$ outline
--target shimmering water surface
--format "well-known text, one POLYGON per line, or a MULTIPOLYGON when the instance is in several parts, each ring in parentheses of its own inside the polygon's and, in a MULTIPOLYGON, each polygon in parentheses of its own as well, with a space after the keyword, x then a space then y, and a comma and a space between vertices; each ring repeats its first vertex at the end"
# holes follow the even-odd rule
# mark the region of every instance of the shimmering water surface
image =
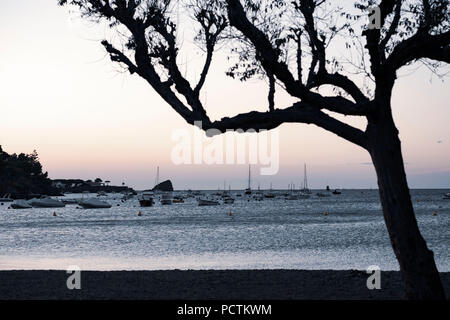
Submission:
MULTIPOLYGON (((314 192, 309 200, 286 200, 282 197, 257 201, 233 195, 236 200, 234 204, 205 207, 199 207, 195 198, 186 199, 185 203, 163 206, 158 202, 154 207, 140 208, 136 198, 121 203, 121 195, 109 195, 103 198, 114 206, 110 209, 78 209, 76 205, 68 205, 64 208, 12 210, 8 208, 8 202, 0 207, 0 269, 65 269, 74 264, 85 270, 140 270, 163 269, 273 269, 277 268, 294 269, 365 269, 371 265, 378 265, 384 270, 399 270, 391 247, 382 214, 377 190, 343 190, 341 195, 318 199, 314 192)), ((450 271, 450 200, 443 200, 442 195, 450 190, 411 190, 412 196, 420 229, 430 248, 434 251, 439 271, 450 271), (436 209, 437 216, 432 215, 436 209)), ((68 199, 80 195, 66 195, 68 199)))

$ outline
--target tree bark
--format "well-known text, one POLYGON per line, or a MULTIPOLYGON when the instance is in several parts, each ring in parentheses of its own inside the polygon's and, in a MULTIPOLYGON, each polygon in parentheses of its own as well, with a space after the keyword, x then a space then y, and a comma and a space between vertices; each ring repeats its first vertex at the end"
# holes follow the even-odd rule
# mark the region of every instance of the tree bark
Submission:
POLYGON ((369 120, 367 131, 369 142, 369 151, 377 173, 379 190, 383 210, 383 214, 394 252, 399 263, 407 299, 445 299, 445 294, 435 262, 433 252, 429 250, 419 230, 415 216, 407 182, 402 155, 400 139, 391 114, 389 105, 382 109, 390 111, 383 117, 374 121, 369 120))

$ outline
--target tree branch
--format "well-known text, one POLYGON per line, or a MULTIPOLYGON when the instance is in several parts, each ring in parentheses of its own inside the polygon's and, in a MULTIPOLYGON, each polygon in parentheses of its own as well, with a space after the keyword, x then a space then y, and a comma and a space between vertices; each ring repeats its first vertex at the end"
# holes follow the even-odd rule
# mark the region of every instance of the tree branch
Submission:
POLYGON ((100 43, 105 47, 105 50, 109 53, 111 61, 116 62, 122 63, 126 65, 128 67, 130 74, 136 73, 138 70, 137 66, 121 51, 113 47, 108 41, 104 40, 100 43))
POLYGON ((245 131, 251 129, 256 131, 273 129, 284 123, 299 123, 314 124, 333 133, 364 148, 368 147, 367 139, 365 133, 358 129, 348 125, 305 103, 299 102, 285 109, 277 109, 271 112, 261 112, 253 111, 248 113, 240 114, 230 118, 226 117, 218 121, 214 121, 209 125, 202 125, 203 130, 211 129, 215 129, 222 134, 228 130, 236 130, 240 129, 245 131))
POLYGON ((401 12, 402 0, 397 0, 395 4, 395 11, 393 20, 385 36, 381 41, 379 45, 379 50, 383 53, 382 55, 382 59, 384 63, 385 57, 384 52, 386 46, 390 39, 394 34, 395 33, 399 23, 401 15, 401 12))
POLYGON ((435 35, 431 35, 425 32, 418 32, 413 36, 397 45, 386 61, 384 68, 388 71, 392 72, 397 70, 411 61, 423 58, 427 58, 448 63, 450 63, 450 31, 435 35))
POLYGON ((299 98, 303 101, 320 109, 323 108, 346 115, 366 115, 369 110, 367 105, 362 105, 356 104, 349 100, 342 97, 324 97, 317 93, 311 91, 306 87, 302 85, 301 81, 296 81, 285 63, 279 61, 279 52, 273 48, 271 43, 263 33, 247 19, 244 9, 239 0, 227 0, 228 6, 228 17, 230 24, 244 34, 252 43, 256 49, 260 58, 261 63, 265 69, 269 71, 281 81, 285 86, 287 92, 293 96, 299 98))
MULTIPOLYGON (((369 53, 371 65, 371 71, 374 77, 377 77, 381 61, 383 61, 384 51, 380 50, 379 43, 380 45, 381 29, 376 28, 365 30, 362 34, 366 36, 366 41, 367 43, 365 47, 367 48, 369 53)), ((395 4, 397 0, 382 0, 379 6, 380 12, 380 21, 381 27, 384 25, 386 17, 393 11, 395 4)))

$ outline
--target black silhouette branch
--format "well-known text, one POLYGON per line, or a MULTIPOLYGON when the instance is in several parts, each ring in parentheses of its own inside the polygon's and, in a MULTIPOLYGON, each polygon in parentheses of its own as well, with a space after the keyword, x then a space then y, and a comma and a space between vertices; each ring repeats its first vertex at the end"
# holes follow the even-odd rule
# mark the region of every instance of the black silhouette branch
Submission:
POLYGON ((206 49, 206 57, 204 65, 200 75, 200 79, 194 89, 194 94, 198 96, 206 80, 207 75, 212 62, 213 53, 216 45, 222 32, 224 31, 228 24, 227 19, 217 11, 220 7, 218 2, 214 0, 206 0, 208 1, 196 0, 192 6, 194 9, 194 18, 201 26, 201 30, 197 38, 203 38, 206 49), (213 9, 216 5, 216 10, 213 9))
MULTIPOLYGON (((385 36, 384 37, 380 42, 379 47, 380 52, 384 52, 387 44, 391 38, 395 33, 399 24, 400 19, 401 15, 401 10, 402 0, 396 0, 395 5, 394 17, 385 36)), ((383 53, 382 60, 384 61, 385 57, 383 53)))
POLYGON ((271 112, 261 112, 253 111, 248 113, 240 114, 230 118, 226 117, 212 123, 208 126, 202 128, 207 129, 215 129, 222 133, 229 129, 237 130, 240 129, 245 131, 251 129, 256 131, 273 129, 284 123, 299 123, 314 124, 362 147, 367 149, 367 141, 365 133, 360 130, 348 125, 305 103, 300 102, 284 109, 277 109, 271 112))
MULTIPOLYGON (((370 59, 371 65, 371 72, 376 79, 380 66, 380 65, 384 59, 384 46, 382 51, 380 47, 381 35, 381 28, 374 28, 370 29, 370 28, 363 32, 366 38, 366 47, 368 51, 370 59)), ((382 0, 379 6, 380 14, 380 27, 384 25, 387 16, 393 12, 397 0, 382 0)))
MULTIPOLYGON (((287 92, 292 95, 321 109, 323 108, 346 115, 368 115, 370 112, 370 106, 367 99, 355 84, 349 85, 350 80, 343 82, 343 76, 335 78, 334 74, 321 78, 324 79, 333 79, 334 83, 344 86, 343 90, 349 90, 354 95, 354 99, 358 102, 357 104, 343 97, 325 97, 317 93, 313 92, 307 87, 302 85, 301 81, 295 80, 287 65, 279 60, 280 53, 275 49, 262 31, 261 31, 247 19, 245 11, 239 0, 227 0, 228 6, 228 17, 231 25, 240 31, 254 46, 259 54, 259 58, 264 68, 269 71, 283 83, 287 92)), ((322 80, 322 85, 326 83, 322 80)), ((313 55, 313 58, 318 55, 313 55)))
MULTIPOLYGON (((293 1, 295 8, 303 15, 305 24, 304 30, 297 28, 297 74, 295 79, 288 66, 283 60, 280 48, 272 43, 264 32, 247 18, 247 14, 240 0, 196 0, 198 6, 194 17, 201 27, 198 37, 205 46, 206 58, 197 84, 192 88, 189 82, 181 73, 177 64, 178 51, 176 35, 177 26, 170 19, 167 10, 170 0, 159 0, 145 1, 146 7, 141 6, 144 2, 136 0, 74 0, 70 1, 60 0, 60 4, 70 3, 79 7, 84 15, 96 20, 105 19, 113 26, 119 24, 127 28, 131 36, 127 45, 128 52, 119 50, 106 40, 102 42, 112 61, 125 65, 131 73, 136 73, 146 80, 165 101, 190 124, 201 120, 204 129, 215 128, 224 133, 228 129, 272 129, 286 122, 296 122, 314 124, 367 149, 366 134, 362 131, 344 123, 326 114, 323 109, 344 115, 372 117, 376 112, 376 103, 368 99, 354 82, 344 74, 328 72, 326 66, 327 61, 325 41, 315 24, 314 11, 321 3, 311 0, 293 1), (224 30, 229 27, 238 30, 241 36, 240 40, 251 44, 255 51, 255 58, 261 65, 269 79, 269 112, 250 112, 212 122, 209 118, 199 99, 199 93, 204 84, 212 63, 214 49, 224 30), (300 101, 285 109, 276 109, 274 98, 276 80, 279 80, 288 93, 300 101), (302 31, 308 37, 312 55, 312 61, 306 83, 302 82, 302 31), (323 85, 331 85, 347 92, 353 100, 342 96, 323 96, 316 89, 323 85), (163 80, 156 67, 161 66, 165 72, 163 80), (177 93, 185 97, 185 102, 181 101, 177 93), (218 5, 211 9, 210 4, 218 5)), ((390 75, 393 84, 396 70, 413 60, 427 58, 450 63, 449 45, 450 41, 450 31, 432 35, 429 31, 434 22, 427 23, 426 19, 432 19, 433 14, 424 12, 424 22, 415 35, 406 40, 398 42, 388 57, 384 59, 385 47, 400 26, 401 0, 383 0, 380 5, 382 26, 387 16, 393 14, 393 19, 382 40, 380 30, 368 30, 365 34, 373 74, 390 75)), ((424 1, 423 10, 427 11, 428 1, 424 1)), ((382 83, 389 90, 390 85, 382 83)))
POLYGON ((438 61, 450 63, 450 30, 441 34, 431 35, 426 32, 419 32, 410 38, 398 44, 388 58, 385 66, 387 70, 395 71, 410 62, 416 60, 423 58, 427 58, 438 61))

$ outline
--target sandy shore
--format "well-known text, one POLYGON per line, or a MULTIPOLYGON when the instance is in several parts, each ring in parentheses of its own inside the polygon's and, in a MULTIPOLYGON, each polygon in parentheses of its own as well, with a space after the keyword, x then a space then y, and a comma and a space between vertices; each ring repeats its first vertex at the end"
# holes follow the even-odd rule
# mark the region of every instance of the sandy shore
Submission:
MULTIPOLYGON (((381 290, 367 290, 366 281, 369 275, 364 272, 351 270, 345 271, 332 271, 322 270, 318 271, 300 270, 221 270, 184 271, 175 270, 171 271, 115 271, 111 272, 93 271, 81 271, 81 290, 68 290, 66 284, 68 274, 64 271, 0 271, 0 300, 19 299, 131 299, 170 300, 175 299, 200 300, 209 299, 236 300, 268 299, 272 300, 329 299, 402 299, 403 295, 400 274, 396 272, 386 271, 381 273, 381 290)), ((450 273, 441 273, 441 278, 446 289, 447 297, 450 297, 450 273)))

